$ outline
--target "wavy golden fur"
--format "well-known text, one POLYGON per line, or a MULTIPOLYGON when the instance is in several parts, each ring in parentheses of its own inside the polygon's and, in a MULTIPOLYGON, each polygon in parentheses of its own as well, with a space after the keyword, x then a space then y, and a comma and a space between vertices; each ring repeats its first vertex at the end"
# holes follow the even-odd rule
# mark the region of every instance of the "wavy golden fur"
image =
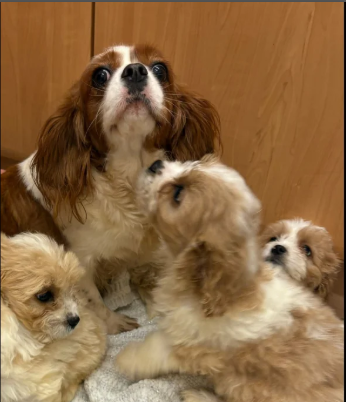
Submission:
POLYGON ((22 234, 9 238, 2 234, 1 239, 1 401, 8 402, 34 401, 55 402, 71 402, 81 382, 101 363, 106 347, 106 324, 86 307, 87 302, 80 281, 85 272, 72 252, 66 252, 52 240, 42 234, 22 234), (80 321, 75 327, 71 327, 67 319, 72 314, 79 317, 80 321), (50 300, 42 302, 37 297, 48 292, 52 295, 50 300))

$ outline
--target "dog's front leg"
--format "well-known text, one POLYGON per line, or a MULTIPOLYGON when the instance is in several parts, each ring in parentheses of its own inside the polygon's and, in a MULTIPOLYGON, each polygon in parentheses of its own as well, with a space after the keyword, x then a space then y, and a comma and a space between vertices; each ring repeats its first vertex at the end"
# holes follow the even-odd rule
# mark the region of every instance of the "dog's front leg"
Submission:
POLYGON ((80 291, 86 300, 87 307, 91 309, 106 323, 107 327, 107 334, 116 334, 134 329, 139 327, 139 326, 135 319, 129 317, 122 314, 111 311, 104 303, 102 298, 91 276, 87 273, 82 279, 80 283, 80 291))
POLYGON ((147 336, 148 337, 142 342, 132 342, 123 350, 118 355, 116 359, 116 365, 119 371, 133 381, 148 378, 152 378, 166 374, 180 371, 179 363, 170 346, 164 333, 160 331, 157 331, 147 336))

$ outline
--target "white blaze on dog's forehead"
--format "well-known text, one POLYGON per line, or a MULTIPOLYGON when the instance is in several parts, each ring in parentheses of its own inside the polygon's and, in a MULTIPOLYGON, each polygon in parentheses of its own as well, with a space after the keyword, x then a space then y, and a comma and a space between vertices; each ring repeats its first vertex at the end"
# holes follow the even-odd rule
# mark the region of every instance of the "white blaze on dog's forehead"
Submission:
POLYGON ((283 221, 290 230, 290 234, 294 234, 296 235, 299 231, 308 226, 311 225, 311 222, 303 220, 304 219, 296 218, 298 219, 287 220, 283 221))
POLYGON ((156 180, 163 185, 167 181, 174 179, 179 179, 180 176, 188 174, 190 171, 195 169, 212 176, 226 183, 233 185, 238 185, 246 190, 244 196, 249 199, 249 201, 257 199, 252 193, 250 189, 243 178, 238 172, 233 169, 219 163, 211 165, 205 165, 198 161, 181 163, 176 161, 172 162, 164 161, 164 168, 161 173, 161 175, 156 176, 156 180))
MULTIPOLYGON (((145 92, 147 96, 151 94, 152 100, 152 106, 158 108, 159 108, 163 101, 164 95, 160 84, 156 77, 152 73, 150 68, 148 68, 148 84, 145 92)), ((122 45, 120 46, 116 46, 112 49, 119 55, 121 59, 120 63, 123 68, 130 64, 134 63, 138 63, 139 61, 134 55, 134 46, 126 46, 122 45)))
POLYGON ((179 161, 171 162, 165 161, 164 164, 164 168, 162 171, 162 178, 171 179, 177 178, 184 173, 186 173, 190 171, 193 166, 193 164, 188 162, 184 163, 178 162, 179 161))
POLYGON ((199 162, 187 162, 183 163, 176 161, 172 162, 164 161, 164 167, 159 175, 154 176, 154 186, 158 192, 166 183, 174 180, 178 181, 181 176, 186 174, 194 168, 199 162))
MULTIPOLYGON (((123 154, 124 149, 123 145, 135 143, 137 144, 135 148, 141 147, 146 136, 153 132, 156 122, 153 115, 159 116, 162 111, 164 99, 164 94, 160 83, 152 73, 150 68, 146 66, 148 74, 145 87, 141 93, 147 100, 150 104, 152 113, 143 105, 135 114, 132 108, 128 108, 128 101, 129 94, 126 82, 122 77, 124 69, 130 64, 138 62, 134 55, 134 46, 115 46, 110 49, 116 53, 119 67, 113 72, 107 86, 101 108, 103 128, 112 149, 121 149, 123 154), (119 134, 124 138, 119 138, 119 134), (119 141, 124 143, 119 144, 119 141)), ((114 160, 122 156, 129 160, 129 155, 117 155, 114 160)))
POLYGON ((131 52, 132 52, 134 48, 129 46, 119 45, 121 46, 117 46, 113 47, 113 50, 120 56, 121 60, 121 65, 126 65, 131 64, 131 52))
POLYGON ((310 221, 306 221, 300 218, 296 218, 298 219, 284 220, 279 221, 279 223, 283 223, 285 225, 285 229, 283 233, 278 233, 276 237, 278 239, 274 242, 270 242, 272 245, 277 244, 285 240, 293 243, 297 243, 298 237, 298 233, 303 229, 309 226, 311 226, 311 222, 310 221))

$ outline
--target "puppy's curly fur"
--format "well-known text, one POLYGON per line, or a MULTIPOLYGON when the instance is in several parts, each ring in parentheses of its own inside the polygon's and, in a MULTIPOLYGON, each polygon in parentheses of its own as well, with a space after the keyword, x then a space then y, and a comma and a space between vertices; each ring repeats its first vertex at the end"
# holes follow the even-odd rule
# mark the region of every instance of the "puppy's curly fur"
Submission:
POLYGON ((106 324, 93 312, 85 307, 87 302, 84 298, 84 290, 79 287, 81 278, 84 274, 84 270, 73 253, 65 251, 52 240, 41 234, 23 234, 10 238, 1 233, 1 402, 41 401, 48 402, 68 402, 72 400, 79 385, 101 362, 106 348, 106 324))
POLYGON ((131 343, 118 356, 116 362, 119 369, 131 379, 136 380, 176 372, 186 372, 205 375, 213 382, 214 392, 199 390, 186 391, 183 395, 185 401, 204 402, 226 401, 231 402, 312 402, 343 401, 343 326, 331 309, 305 287, 293 280, 282 270, 275 270, 262 260, 258 237, 260 203, 237 172, 211 159, 198 163, 164 163, 162 169, 155 174, 144 173, 139 184, 139 198, 144 210, 161 236, 173 263, 168 263, 154 293, 155 307, 161 316, 160 329, 147 337, 143 343, 131 343))

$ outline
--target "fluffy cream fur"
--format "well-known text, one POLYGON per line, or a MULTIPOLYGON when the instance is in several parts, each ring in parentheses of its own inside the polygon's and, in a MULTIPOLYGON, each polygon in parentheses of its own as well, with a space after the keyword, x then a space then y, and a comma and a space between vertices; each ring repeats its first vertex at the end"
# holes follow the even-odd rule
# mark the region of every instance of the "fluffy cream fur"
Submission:
POLYGON ((155 307, 161 316, 160 329, 147 337, 143 343, 131 343, 116 358, 117 367, 131 379, 136 380, 176 372, 184 372, 207 375, 214 387, 213 392, 206 390, 187 391, 183 395, 184 401, 195 402, 235 401, 240 402, 343 402, 343 327, 330 308, 303 286, 292 279, 282 270, 274 270, 262 260, 257 238, 258 234, 260 203, 237 172, 207 158, 201 163, 164 163, 163 168, 154 175, 149 172, 144 172, 139 185, 139 195, 143 209, 161 236, 172 261, 165 268, 154 295, 155 307))
POLYGON ((85 292, 80 286, 80 279, 85 273, 73 253, 65 251, 53 241, 41 234, 21 234, 9 239, 2 233, 1 238, 1 402, 68 402, 72 400, 79 385, 101 362, 106 348, 106 330, 105 323, 86 307, 85 292), (51 301, 43 302, 38 300, 37 296, 48 292, 52 295, 51 301), (74 328, 67 321, 70 316, 79 317, 80 321, 74 328))

